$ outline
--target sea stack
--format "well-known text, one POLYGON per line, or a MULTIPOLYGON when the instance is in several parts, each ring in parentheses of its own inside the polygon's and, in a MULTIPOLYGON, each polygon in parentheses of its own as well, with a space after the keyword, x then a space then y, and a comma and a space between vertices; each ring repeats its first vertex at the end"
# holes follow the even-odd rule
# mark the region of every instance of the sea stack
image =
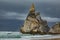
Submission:
POLYGON ((41 19, 40 12, 35 13, 37 12, 35 12, 35 7, 33 3, 29 11, 29 14, 28 14, 26 19, 23 25, 20 30, 23 34, 24 33, 28 34, 26 33, 31 34, 47 34, 50 28, 48 27, 47 22, 46 20, 41 19))
POLYGON ((60 34, 60 22, 58 22, 54 25, 53 25, 49 32, 51 34, 60 34))

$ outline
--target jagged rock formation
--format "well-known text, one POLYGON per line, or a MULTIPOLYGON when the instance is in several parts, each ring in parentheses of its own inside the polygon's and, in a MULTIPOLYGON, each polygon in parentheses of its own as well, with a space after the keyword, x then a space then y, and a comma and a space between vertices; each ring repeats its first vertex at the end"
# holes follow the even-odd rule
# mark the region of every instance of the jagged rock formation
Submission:
POLYGON ((60 22, 59 22, 54 25, 53 26, 50 30, 49 33, 54 34, 60 34, 60 22))
POLYGON ((47 24, 47 21, 41 19, 39 11, 38 13, 35 13, 35 8, 33 3, 30 9, 29 13, 24 23, 23 28, 22 26, 20 31, 23 33, 27 33, 31 34, 29 33, 34 34, 44 34, 48 32, 49 30, 49 28, 47 24))

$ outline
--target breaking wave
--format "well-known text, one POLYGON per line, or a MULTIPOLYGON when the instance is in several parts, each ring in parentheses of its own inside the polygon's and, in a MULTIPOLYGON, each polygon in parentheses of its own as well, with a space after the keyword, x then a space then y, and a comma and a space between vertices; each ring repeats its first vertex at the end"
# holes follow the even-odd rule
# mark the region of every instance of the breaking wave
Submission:
POLYGON ((0 32, 0 39, 2 38, 5 39, 3 38, 7 39, 5 38, 9 39, 8 38, 18 39, 16 38, 21 39, 25 39, 23 40, 27 39, 25 40, 30 39, 38 39, 36 38, 41 39, 47 39, 56 38, 60 38, 60 35, 35 35, 27 34, 23 34, 19 32, 0 32))

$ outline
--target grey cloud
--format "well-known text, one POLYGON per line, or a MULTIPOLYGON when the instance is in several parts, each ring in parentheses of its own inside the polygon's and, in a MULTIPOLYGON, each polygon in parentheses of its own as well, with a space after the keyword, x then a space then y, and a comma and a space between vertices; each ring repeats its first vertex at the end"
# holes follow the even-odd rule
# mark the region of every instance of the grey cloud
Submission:
POLYGON ((21 17, 21 14, 23 14, 26 16, 28 15, 25 15, 26 14, 29 12, 29 9, 32 3, 34 3, 36 8, 36 11, 39 11, 41 15, 42 16, 46 17, 50 17, 53 18, 51 17, 56 18, 60 18, 60 0, 0 0, 0 18, 8 18, 6 17, 11 18, 20 19, 24 19, 24 17, 22 17, 23 15, 21 17), (9 12, 9 13, 8 14, 8 12, 9 12), (15 15, 15 13, 16 13, 16 14, 15 15), (13 16, 12 17, 12 15, 13 15, 13 16), (21 18, 19 18, 19 17, 20 17, 21 18))
POLYGON ((22 14, 14 12, 6 12, 2 14, 1 13, 1 18, 0 19, 11 19, 20 20, 24 20, 26 18, 27 14, 23 13, 22 14))
MULTIPOLYGON (((14 12, 9 12, 3 11, 3 14, 1 14, 1 18, 4 19, 10 19, 21 20, 25 20, 28 14, 27 12, 27 14, 23 13, 22 14, 14 12)), ((41 16, 43 20, 47 20, 49 22, 60 22, 60 18, 52 17, 41 16)), ((48 10, 49 10, 49 9, 48 8, 48 10)))
POLYGON ((60 22, 60 18, 56 18, 48 17, 42 17, 43 20, 47 20, 49 22, 60 22))

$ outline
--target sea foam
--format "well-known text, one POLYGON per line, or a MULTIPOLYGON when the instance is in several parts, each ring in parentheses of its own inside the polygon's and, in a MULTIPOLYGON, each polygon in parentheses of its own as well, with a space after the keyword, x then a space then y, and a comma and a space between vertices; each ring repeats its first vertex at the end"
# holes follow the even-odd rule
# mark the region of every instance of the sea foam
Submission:
POLYGON ((60 38, 60 35, 35 35, 27 34, 23 34, 19 32, 0 32, 0 40, 24 40, 37 39, 49 39, 56 38, 60 38))

